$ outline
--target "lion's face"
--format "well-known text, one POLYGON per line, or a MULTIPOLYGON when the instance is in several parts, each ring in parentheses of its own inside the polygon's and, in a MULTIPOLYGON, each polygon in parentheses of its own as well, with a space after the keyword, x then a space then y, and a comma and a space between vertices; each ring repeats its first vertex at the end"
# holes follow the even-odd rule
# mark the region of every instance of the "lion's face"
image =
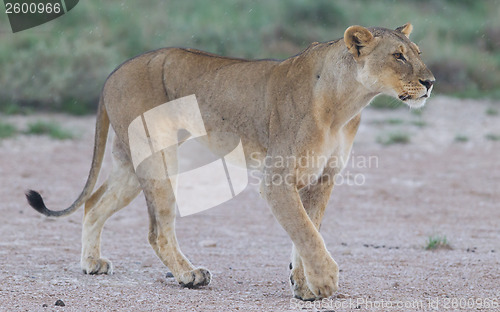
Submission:
POLYGON ((393 30, 378 28, 367 29, 360 26, 353 26, 347 29, 344 38, 347 46, 357 63, 358 79, 369 91, 386 94, 398 98, 411 107, 423 107, 432 90, 435 79, 433 75, 420 58, 420 51, 417 45, 408 39, 412 29, 411 23, 393 30))

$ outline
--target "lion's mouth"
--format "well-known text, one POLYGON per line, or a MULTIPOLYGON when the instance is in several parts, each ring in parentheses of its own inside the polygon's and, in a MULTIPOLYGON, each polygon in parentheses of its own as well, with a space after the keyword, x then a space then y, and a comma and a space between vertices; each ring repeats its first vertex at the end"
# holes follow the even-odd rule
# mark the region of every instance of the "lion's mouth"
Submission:
MULTIPOLYGON (((399 97, 398 97, 401 101, 405 101, 413 99, 411 95, 402 94, 404 95, 399 95, 399 97)), ((429 97, 429 95, 428 94, 424 94, 424 95, 419 97, 418 99, 424 99, 429 97)))
POLYGON ((402 94, 404 95, 399 95, 399 99, 402 101, 407 101, 405 100, 411 99, 411 96, 407 94, 402 94))

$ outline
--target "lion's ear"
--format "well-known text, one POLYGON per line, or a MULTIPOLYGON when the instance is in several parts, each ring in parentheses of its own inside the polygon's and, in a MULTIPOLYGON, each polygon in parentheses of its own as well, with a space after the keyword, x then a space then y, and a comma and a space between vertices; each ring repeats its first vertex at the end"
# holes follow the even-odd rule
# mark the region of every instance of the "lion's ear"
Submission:
POLYGON ((396 27, 396 31, 398 31, 402 33, 403 33, 408 39, 413 29, 413 27, 411 23, 406 23, 406 24, 397 28, 396 27))
POLYGON ((360 26, 355 25, 347 28, 344 34, 344 41, 349 51, 355 57, 360 57, 363 53, 363 48, 367 47, 372 43, 374 38, 371 32, 367 28, 360 26))

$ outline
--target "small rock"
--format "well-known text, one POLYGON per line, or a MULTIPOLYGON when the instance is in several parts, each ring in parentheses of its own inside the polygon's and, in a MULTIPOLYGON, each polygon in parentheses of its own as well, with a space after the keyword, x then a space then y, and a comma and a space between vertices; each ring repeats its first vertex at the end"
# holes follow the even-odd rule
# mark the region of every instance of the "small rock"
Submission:
POLYGON ((339 294, 338 293, 337 298, 342 299, 346 299, 350 298, 350 295, 346 294, 339 294))
POLYGON ((166 274, 166 278, 173 278, 174 276, 172 272, 167 272, 166 274))
POLYGON ((345 250, 341 253, 344 255, 352 255, 352 251, 349 249, 345 250))
POLYGON ((151 267, 155 264, 154 259, 150 258, 148 259, 147 259, 141 262, 142 267, 151 267))
POLYGON ((55 303, 55 306, 65 306, 65 304, 62 300, 58 299, 55 303))
POLYGON ((166 282, 164 278, 158 278, 157 277, 156 282, 162 284, 166 284, 166 282))
POLYGON ((48 307, 48 303, 47 305, 46 303, 41 306, 44 308, 48 307))
POLYGON ((217 242, 213 240, 204 240, 200 242, 200 246, 205 247, 215 247, 217 246, 217 242))

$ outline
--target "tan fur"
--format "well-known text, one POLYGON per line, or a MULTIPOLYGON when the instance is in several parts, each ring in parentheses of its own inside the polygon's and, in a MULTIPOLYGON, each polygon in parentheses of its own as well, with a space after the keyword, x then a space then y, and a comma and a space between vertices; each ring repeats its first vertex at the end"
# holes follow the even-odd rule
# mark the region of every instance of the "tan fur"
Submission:
POLYGON ((126 62, 110 75, 103 89, 100 114, 107 114, 116 135, 114 149, 115 169, 103 186, 87 201, 82 238, 82 269, 88 273, 111 273, 111 263, 100 256, 100 235, 105 219, 129 203, 142 189, 146 197, 150 219, 149 241, 159 258, 168 266, 179 283, 193 287, 209 284, 211 276, 206 269, 194 267, 180 251, 175 234, 175 199, 170 185, 136 175, 131 164, 127 127, 136 117, 157 106, 172 100, 193 94, 197 97, 207 132, 231 132, 241 136, 249 166, 254 168, 266 157, 299 157, 314 154, 328 160, 319 165, 304 168, 295 166, 257 168, 265 175, 287 175, 291 177, 289 184, 261 183, 261 194, 268 202, 275 217, 289 235, 294 244, 292 262, 292 289, 296 298, 313 299, 329 297, 338 289, 338 266, 330 255, 318 230, 333 186, 332 177, 343 169, 334 161, 339 158, 347 159, 360 121, 361 110, 366 107, 374 96, 383 93, 402 98, 412 107, 422 106, 430 92, 420 81, 427 81, 429 87, 435 79, 420 59, 417 46, 408 40, 412 27, 408 24, 397 30, 352 26, 346 30, 344 39, 325 43, 315 43, 301 53, 284 61, 266 60, 253 61, 223 57, 191 49, 167 48, 147 53, 126 62), (317 176, 316 181, 305 179, 309 175, 317 176), (406 61, 395 58, 401 52, 406 61))

